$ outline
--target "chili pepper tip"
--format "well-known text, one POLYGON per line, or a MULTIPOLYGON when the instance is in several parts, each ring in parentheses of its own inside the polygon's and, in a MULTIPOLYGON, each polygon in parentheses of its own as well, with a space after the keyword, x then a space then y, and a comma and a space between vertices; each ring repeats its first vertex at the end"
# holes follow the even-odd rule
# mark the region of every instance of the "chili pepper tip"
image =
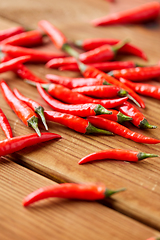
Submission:
POLYGON ((39 115, 44 125, 46 130, 48 130, 48 126, 47 126, 45 117, 44 116, 44 110, 42 106, 38 106, 40 107, 36 108, 35 112, 39 115))
POLYGON ((114 190, 106 189, 104 194, 106 198, 114 194, 119 192, 124 191, 127 189, 125 188, 120 188, 122 189, 114 190))
POLYGON ((94 110, 96 114, 96 115, 105 114, 112 114, 112 112, 108 110, 99 104, 97 104, 97 106, 94 110))
POLYGON ((141 128, 154 129, 158 127, 153 125, 152 125, 148 123, 147 119, 144 118, 140 123, 139 127, 141 128))
POLYGON ((89 133, 87 134, 91 133, 95 133, 107 135, 113 135, 113 133, 112 132, 101 129, 95 127, 90 123, 89 123, 86 129, 86 133, 89 133))
POLYGON ((38 127, 38 118, 37 118, 34 116, 32 117, 28 120, 28 126, 30 126, 35 130, 39 137, 41 136, 41 133, 38 127))
POLYGON ((142 152, 139 152, 137 156, 138 160, 138 161, 142 160, 146 158, 156 157, 160 157, 159 156, 155 154, 151 154, 142 152))

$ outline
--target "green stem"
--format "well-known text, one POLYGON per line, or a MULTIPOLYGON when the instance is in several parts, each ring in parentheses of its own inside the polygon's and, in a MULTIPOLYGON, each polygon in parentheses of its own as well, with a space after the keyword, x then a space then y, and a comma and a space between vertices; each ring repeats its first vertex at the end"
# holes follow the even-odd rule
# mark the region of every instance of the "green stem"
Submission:
POLYGON ((62 50, 63 50, 67 53, 73 57, 75 57, 77 60, 79 57, 79 53, 75 50, 67 43, 65 43, 64 45, 63 43, 62 50))
POLYGON ((113 194, 123 191, 127 190, 124 188, 123 188, 116 190, 111 190, 106 188, 105 193, 104 191, 105 198, 106 198, 112 195, 113 194))
POLYGON ((27 122, 28 122, 28 126, 32 127, 36 132, 40 138, 41 134, 40 131, 38 127, 38 118, 34 116, 30 118, 27 122))
POLYGON ((86 129, 86 134, 93 133, 95 133, 107 135, 113 135, 113 133, 112 132, 101 129, 95 127, 90 123, 89 123, 86 129))
POLYGON ((137 157, 139 161, 145 159, 145 158, 158 157, 158 155, 154 154, 145 153, 143 152, 139 152, 137 156, 137 157))
POLYGON ((148 123, 147 119, 144 118, 141 122, 140 121, 139 127, 144 129, 145 128, 150 129, 154 129, 158 127, 153 125, 152 125, 148 123))
POLYGON ((113 52, 116 54, 119 49, 120 49, 130 41, 127 39, 126 40, 118 42, 118 43, 113 46, 112 47, 113 52))
POLYGON ((121 123, 125 121, 130 121, 133 119, 130 117, 125 115, 120 112, 118 112, 117 117, 118 118, 117 121, 119 123, 121 123))
POLYGON ((128 94, 126 90, 122 89, 121 88, 118 92, 118 96, 123 97, 128 95, 126 94, 128 94))
POLYGON ((35 109, 35 112, 40 116, 42 121, 44 125, 46 130, 48 130, 48 125, 47 127, 46 120, 44 114, 44 108, 41 106, 39 106, 39 107, 35 109))
POLYGON ((97 104, 96 108, 94 110, 96 114, 96 115, 105 114, 112 114, 112 112, 108 110, 99 104, 97 104))

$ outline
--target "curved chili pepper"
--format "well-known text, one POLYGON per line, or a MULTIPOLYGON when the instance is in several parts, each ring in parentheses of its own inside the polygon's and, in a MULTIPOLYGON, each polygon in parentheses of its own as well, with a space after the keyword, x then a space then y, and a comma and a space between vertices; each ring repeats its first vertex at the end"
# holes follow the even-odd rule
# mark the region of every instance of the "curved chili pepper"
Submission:
POLYGON ((121 191, 123 191, 126 189, 112 190, 111 190, 105 187, 105 185, 101 184, 96 184, 90 183, 86 184, 66 183, 60 183, 62 184, 57 184, 41 188, 33 192, 27 196, 23 199, 23 206, 28 206, 33 203, 38 201, 41 200, 52 197, 66 198, 71 199, 77 199, 82 200, 93 201, 107 198, 113 194, 117 193, 121 191))
POLYGON ((146 158, 157 157, 158 157, 158 155, 141 152, 129 150, 119 149, 108 149, 101 151, 92 153, 82 158, 78 163, 79 164, 81 164, 93 161, 109 159, 110 160, 118 160, 122 161, 137 162, 146 158))
POLYGON ((39 115, 44 125, 46 130, 48 130, 48 125, 47 127, 46 121, 44 115, 44 109, 39 103, 34 100, 27 97, 26 97, 19 92, 18 89, 15 88, 13 91, 16 97, 27 104, 30 107, 39 115))
MULTIPOLYGON (((33 82, 43 83, 45 84, 49 82, 47 81, 42 79, 34 75, 27 67, 22 64, 18 64, 18 66, 16 66, 13 70, 19 77, 23 79, 27 79, 33 82)), ((10 56, 6 55, 2 58, 4 59, 1 59, 1 62, 5 62, 12 59, 10 56)))
POLYGON ((125 121, 130 121, 133 119, 130 117, 125 115, 119 111, 115 110, 111 109, 113 110, 109 110, 113 113, 111 114, 99 115, 99 117, 102 117, 110 120, 113 121, 120 123, 124 122, 125 121))
MULTIPOLYGON (((76 40, 75 43, 76 46, 81 48, 86 51, 92 50, 105 44, 114 45, 121 41, 117 39, 100 38, 96 38, 94 39, 85 39, 84 41, 80 40, 76 40)), ((139 48, 138 47, 133 45, 129 43, 126 43, 119 51, 119 52, 131 54, 139 57, 145 60, 147 60, 147 57, 145 53, 139 48)))
POLYGON ((136 142, 150 144, 155 144, 160 143, 160 140, 153 138, 151 138, 147 136, 134 132, 124 126, 119 124, 119 123, 106 119, 103 118, 98 116, 90 116, 87 118, 92 125, 96 127, 100 128, 113 132, 113 133, 121 136, 128 139, 132 140, 136 142))
POLYGON ((137 7, 130 10, 123 11, 118 13, 114 13, 104 17, 93 20, 92 23, 95 26, 102 26, 114 24, 122 24, 135 23, 139 23, 155 19, 159 16, 160 10, 160 3, 155 1, 152 1, 154 2, 147 3, 137 7))
POLYGON ((159 99, 160 101, 160 86, 153 85, 149 84, 138 83, 134 83, 130 81, 123 78, 118 79, 129 87, 133 89, 136 92, 142 95, 151 97, 157 99, 159 99))
POLYGON ((48 94, 47 93, 38 82, 37 84, 37 89, 40 95, 53 109, 54 110, 59 111, 64 113, 68 113, 74 115, 82 117, 85 117, 98 114, 110 114, 110 112, 102 106, 99 104, 90 103, 84 104, 65 104, 53 98, 48 94))
MULTIPOLYGON (((137 66, 137 64, 136 64, 132 61, 114 61, 112 62, 105 62, 89 63, 88 65, 96 68, 100 70, 105 72, 109 72, 109 71, 117 69, 132 68, 137 66)), ((62 66, 60 66, 60 63, 58 69, 62 71, 62 70, 66 70, 79 72, 80 71, 77 63, 70 63, 72 64, 68 63, 66 65, 63 61, 62 66)), ((54 61, 55 63, 57 62, 55 61, 54 61)), ((55 58, 54 60, 56 60, 55 58)))
POLYGON ((2 130, 3 130, 5 134, 8 139, 13 137, 12 130, 7 118, 6 117, 1 108, 0 109, 0 126, 2 130))
POLYGON ((85 86, 102 85, 108 85, 108 84, 105 80, 101 79, 91 78, 77 78, 65 77, 52 74, 47 74, 45 77, 51 82, 53 83, 60 84, 66 87, 71 89, 85 86))
POLYGON ((127 93, 126 91, 122 89, 117 86, 111 85, 100 85, 102 86, 96 85, 98 86, 86 86, 72 89, 72 92, 75 92, 83 94, 89 96, 99 98, 113 98, 119 96, 119 97, 123 97, 127 95, 127 93))
POLYGON ((54 53, 41 51, 34 49, 22 47, 10 45, 8 44, 3 44, 5 45, 0 45, 0 51, 3 51, 1 52, 6 53, 13 57, 17 57, 21 56, 28 55, 31 57, 30 60, 32 62, 41 63, 45 63, 54 58, 61 57, 65 57, 65 54, 59 53, 54 53))
POLYGON ((47 62, 45 66, 47 68, 58 68, 62 66, 68 64, 66 65, 71 64, 77 64, 76 61, 77 60, 73 57, 67 57, 63 58, 65 57, 59 57, 61 58, 52 59, 47 62))
POLYGON ((17 46, 32 47, 39 45, 41 45, 43 42, 43 37, 39 30, 32 30, 34 31, 29 31, 17 34, 6 39, 0 42, 0 44, 8 44, 17 46))
POLYGON ((45 132, 47 133, 42 133, 40 137, 37 136, 37 134, 32 134, 21 136, 16 137, 8 139, 7 139, 0 141, 0 156, 2 156, 10 154, 18 151, 23 149, 23 148, 38 144, 39 143, 47 141, 54 139, 58 139, 62 137, 61 136, 57 134, 53 133, 49 133, 45 132))
POLYGON ((109 75, 97 69, 90 66, 87 66, 82 63, 80 63, 79 66, 82 73, 84 77, 89 78, 95 78, 102 79, 111 84, 118 86, 123 89, 127 91, 128 93, 128 97, 132 99, 137 105, 143 107, 141 108, 145 108, 145 104, 143 100, 139 97, 139 95, 135 93, 132 89, 128 87, 123 83, 122 83, 116 79, 109 75))
POLYGON ((29 60, 30 60, 30 56, 20 56, 22 57, 17 57, 13 59, 9 60, 5 62, 0 63, 0 73, 1 73, 15 69, 18 65, 29 60))
POLYGON ((158 65, 154 66, 148 67, 140 67, 132 68, 117 70, 110 71, 108 74, 114 77, 119 79, 121 77, 125 78, 132 81, 143 81, 155 78, 160 77, 160 66, 158 65))
POLYGON ((74 92, 71 90, 59 84, 55 84, 53 83, 51 84, 42 85, 45 90, 47 90, 49 94, 63 102, 72 104, 91 103, 96 103, 101 105, 106 108, 113 108, 121 104, 129 98, 127 97, 111 99, 96 99, 88 97, 76 92, 74 92))
POLYGON ((2 93, 5 99, 11 108, 22 121, 26 126, 30 126, 36 131, 39 136, 41 136, 41 134, 38 128, 38 120, 37 116, 31 108, 22 101, 17 98, 6 83, 6 82, 2 80, 0 83, 0 88, 1 86, 2 93))
POLYGON ((144 128, 142 129, 146 128, 153 129, 157 128, 157 127, 150 124, 148 122, 144 115, 133 105, 130 103, 126 101, 121 104, 121 106, 118 106, 117 109, 124 114, 132 118, 131 122, 137 127, 140 128, 144 128))
POLYGON ((12 36, 26 31, 25 30, 23 27, 19 26, 16 27, 14 27, 6 29, 0 31, 0 41, 4 41, 3 40, 12 36))
POLYGON ((114 135, 111 132, 96 128, 97 127, 92 126, 92 124, 90 124, 88 120, 81 118, 77 116, 65 113, 58 112, 54 111, 44 111, 44 113, 46 120, 56 122, 64 125, 78 132, 85 134, 95 133, 109 135, 114 135))

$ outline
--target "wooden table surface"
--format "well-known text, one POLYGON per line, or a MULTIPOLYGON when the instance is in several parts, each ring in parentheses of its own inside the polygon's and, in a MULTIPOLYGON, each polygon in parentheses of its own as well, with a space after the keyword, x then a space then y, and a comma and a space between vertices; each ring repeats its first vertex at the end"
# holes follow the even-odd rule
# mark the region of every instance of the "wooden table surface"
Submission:
MULTIPOLYGON (((137 143, 119 136, 106 136, 84 135, 73 131, 62 125, 49 122, 49 131, 60 134, 63 138, 58 141, 52 141, 28 148, 1 158, 0 167, 0 239, 5 240, 31 239, 38 240, 62 239, 66 240, 89 239, 126 240, 130 239, 137 240, 144 240, 152 236, 160 236, 160 158, 152 158, 136 163, 113 161, 104 161, 81 165, 78 165, 78 161, 87 154, 101 150, 113 148, 120 148, 152 153, 160 155, 159 144, 153 145, 137 143), (40 187, 63 182, 95 182, 102 182, 109 188, 115 189, 125 187, 126 191, 113 195, 110 199, 100 202, 73 201, 62 199, 51 199, 40 202, 28 208, 22 207, 22 200, 26 195, 40 187)), ((138 0, 132 1, 120 0, 110 3, 104 0, 83 0, 79 1, 71 0, 45 0, 33 1, 29 0, 1 1, 0 14, 0 30, 20 25, 30 29, 36 29, 40 20, 45 18, 56 26, 72 41, 79 39, 103 37, 121 39, 129 38, 131 43, 141 48, 149 58, 148 62, 134 56, 120 56, 120 60, 131 60, 143 64, 156 64, 160 59, 160 20, 156 23, 120 26, 94 27, 89 23, 92 19, 103 16, 109 13, 131 8, 150 1, 138 0)), ((143 97, 146 105, 146 109, 140 109, 151 124, 156 125, 158 129, 148 130, 138 129, 130 124, 129 128, 144 135, 160 139, 160 115, 159 100, 143 97)), ((25 95, 40 102, 47 109, 51 109, 41 98, 34 87, 28 85, 11 71, 0 75, 4 78, 12 90, 15 87, 25 95)), ((25 126, 12 111, 0 93, 0 106, 9 120, 14 136, 18 136, 33 133, 32 129, 25 126)), ((28 68, 38 76, 44 79, 47 72, 64 76, 79 77, 80 73, 65 71, 60 71, 52 69, 47 69, 41 64, 27 64, 28 68)), ((48 41, 46 45, 37 48, 41 50, 57 51, 52 42, 48 41)), ((0 141, 6 137, 0 130, 0 141)), ((160 85, 159 81, 152 81, 156 85, 160 85)))

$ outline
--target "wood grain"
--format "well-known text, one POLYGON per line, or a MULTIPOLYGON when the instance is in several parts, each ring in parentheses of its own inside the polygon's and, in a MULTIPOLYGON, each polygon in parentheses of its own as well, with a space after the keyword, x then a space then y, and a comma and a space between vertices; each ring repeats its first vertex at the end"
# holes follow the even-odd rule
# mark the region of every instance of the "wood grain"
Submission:
POLYGON ((119 239, 128 240, 128 239, 139 240, 158 235, 158 232, 112 210, 96 202, 75 201, 64 199, 55 198, 53 199, 48 199, 38 202, 27 208, 24 208, 21 203, 23 198, 31 192, 43 186, 51 185, 56 183, 14 163, 3 158, 1 158, 0 176, 1 174, 0 183, 0 190, 1 194, 0 201, 0 219, 1 217, 0 226, 0 239, 7 240, 16 240, 21 239, 26 240, 30 239, 47 240, 53 239, 76 240, 80 239, 83 240, 90 239, 94 240, 99 239, 111 239, 115 240, 119 239))
MULTIPOLYGON (((160 170, 159 158, 154 158, 145 160, 136 164, 131 164, 126 162, 106 161, 88 164, 82 166, 78 166, 78 160, 88 154, 100 150, 108 148, 120 148, 136 150, 158 154, 160 155, 159 145, 151 145, 136 143, 118 136, 109 137, 103 136, 82 135, 71 130, 61 125, 53 123, 49 123, 49 130, 62 135, 62 140, 54 142, 46 143, 20 151, 7 157, 14 161, 42 174, 58 182, 86 182, 90 181, 97 182, 104 182, 108 187, 113 188, 126 187, 127 191, 113 196, 112 201, 105 203, 111 206, 112 208, 155 228, 160 230, 160 207, 159 203, 160 195, 160 182, 159 178, 160 170)), ((117 11, 138 5, 148 1, 117 1, 114 5, 109 4, 104 1, 89 0, 76 2, 72 0, 68 1, 49 1, 40 1, 36 2, 30 1, 20 1, 16 0, 17 4, 9 0, 1 4, 0 15, 4 17, 0 19, 0 30, 10 26, 19 24, 31 28, 37 28, 38 21, 45 18, 54 24, 71 40, 101 37, 124 39, 129 37, 132 43, 138 46, 145 51, 149 59, 147 63, 137 57, 129 56, 121 56, 120 59, 130 59, 143 64, 156 64, 159 60, 159 52, 160 48, 159 43, 160 30, 159 23, 151 25, 111 26, 106 28, 102 27, 96 28, 92 27, 89 23, 92 19, 102 16, 109 12, 117 11), (5 20, 4 18, 12 20, 11 22, 5 20)), ((159 118, 160 114, 159 101, 151 98, 142 97, 146 104, 146 109, 140 109, 144 114, 150 123, 159 127, 155 130, 140 130, 129 124, 129 128, 135 131, 151 137, 160 138, 160 130, 159 118)), ((34 87, 29 86, 11 72, 1 75, 12 89, 16 86, 23 94, 38 101, 47 109, 51 109, 40 97, 34 87)), ((0 94, 0 104, 8 118, 13 130, 14 136, 31 133, 32 129, 25 127, 10 109, 0 94)), ((52 73, 67 76, 79 76, 79 73, 67 72, 61 72, 51 69, 45 69, 43 65, 27 65, 34 73, 45 79, 45 73, 52 73)), ((40 50, 57 51, 50 41, 47 45, 39 48, 40 50)), ((4 139, 4 133, 0 132, 0 139, 4 139)), ((152 81, 153 84, 159 85, 158 81, 152 81)))

